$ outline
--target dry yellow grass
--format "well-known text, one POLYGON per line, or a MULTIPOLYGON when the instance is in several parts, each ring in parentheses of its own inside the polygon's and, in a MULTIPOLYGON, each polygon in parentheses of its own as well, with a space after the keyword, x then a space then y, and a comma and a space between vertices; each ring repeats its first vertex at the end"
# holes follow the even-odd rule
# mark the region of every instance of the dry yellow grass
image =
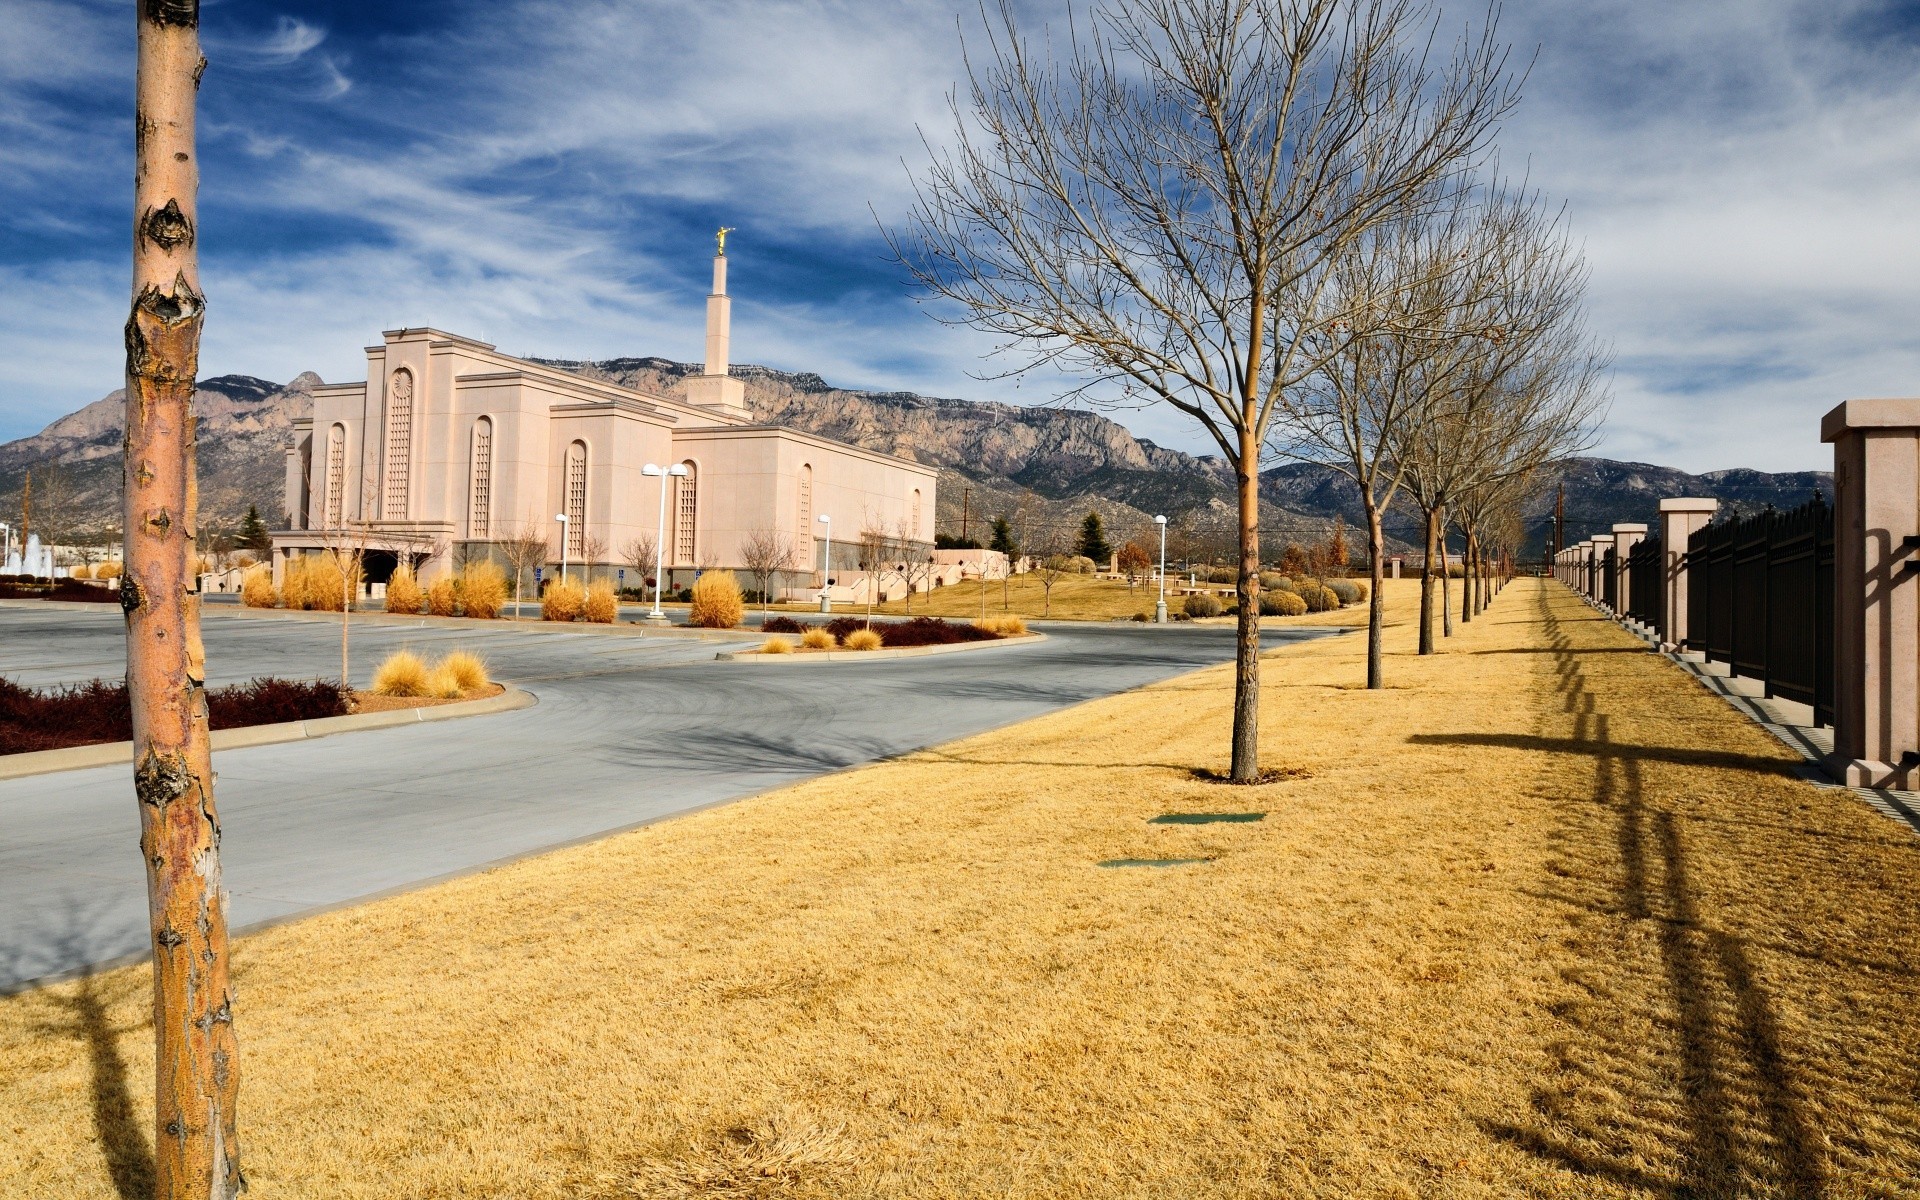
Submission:
POLYGON ((271 568, 264 566, 256 566, 243 574, 241 591, 243 604, 248 607, 259 608, 274 608, 280 598, 273 585, 271 568))
MULTIPOLYGON (((1510 1197, 1911 1196, 1920 1173, 1920 984, 1920 840, 1852 797, 1796 780, 1781 747, 1565 593, 1522 581, 1429 660, 1407 655, 1412 629, 1392 628, 1387 691, 1363 691, 1357 636, 1292 647, 1265 658, 1263 754, 1284 782, 1230 789, 1195 774, 1224 767, 1232 676, 1220 667, 923 753, 243 939, 236 948, 246 1170, 258 1193, 286 1197, 1510 1197), (1256 823, 1150 825, 1161 813, 1266 812, 1256 823), (1168 869, 1100 869, 1121 858, 1202 858, 1168 869)), ((105 1198, 140 1187, 151 1062, 144 967, 0 1000, 0 1195, 105 1198)), ((1396 615, 1414 589, 1387 588, 1396 615)))
POLYGON ((744 617, 744 600, 736 578, 730 570, 707 570, 692 585, 688 624, 695 626, 726 629, 736 627, 744 617))
POLYGON ((570 622, 577 620, 582 616, 586 601, 586 590, 580 582, 567 578, 550 581, 541 597, 541 608, 542 618, 549 621, 570 622))
POLYGON ((385 610, 390 613, 415 614, 419 612, 423 601, 423 593, 411 568, 403 563, 392 574, 387 584, 384 598, 385 610))
POLYGON ((1028 631, 1025 619, 1017 615, 999 615, 976 620, 971 623, 978 627, 1004 637, 1024 636, 1028 631))
POLYGON ((597 580, 590 585, 586 593, 583 609, 584 620, 594 623, 614 623, 618 616, 618 601, 612 582, 607 580, 597 580))
MULTIPOLYGON (((1142 611, 1151 614, 1157 593, 1147 584, 1131 589, 1123 581, 1076 575, 1062 576, 1053 587, 1050 608, 1036 572, 1012 577, 1003 589, 1001 580, 991 580, 985 584, 986 616, 1013 614, 1029 618, 1104 620, 1124 619, 1142 611)), ((875 613, 925 615, 978 620, 982 615, 982 588, 980 582, 971 580, 912 597, 910 606, 903 600, 876 606, 875 613)))
POLYGON ((463 571, 456 586, 460 605, 465 616, 478 619, 497 619, 510 593, 504 570, 498 565, 485 559, 468 565, 463 571))
POLYGON ((760 647, 760 653, 779 655, 793 654, 796 649, 795 643, 788 637, 775 635, 767 638, 760 647))
POLYGON ((881 649, 883 644, 882 636, 878 631, 870 629, 859 629, 848 633, 843 641, 844 648, 851 651, 865 652, 881 649))
POLYGON ((476 691, 487 686, 491 682, 484 658, 477 654, 463 650, 456 650, 448 653, 439 662, 438 669, 448 671, 462 692, 476 691))
POLYGON ((434 695, 432 675, 425 661, 411 651, 401 650, 390 655, 376 668, 372 678, 370 691, 377 695, 393 697, 422 697, 434 695))
POLYGON ((802 635, 801 642, 802 647, 812 650, 832 650, 837 644, 834 635, 823 627, 816 626, 807 629, 802 635))

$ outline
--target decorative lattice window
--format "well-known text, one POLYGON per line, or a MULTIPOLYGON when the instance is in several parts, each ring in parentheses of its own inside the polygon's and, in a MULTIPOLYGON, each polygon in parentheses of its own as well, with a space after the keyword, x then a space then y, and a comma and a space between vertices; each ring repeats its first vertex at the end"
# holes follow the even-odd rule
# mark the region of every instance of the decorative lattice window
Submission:
POLYGON ((387 413, 387 452, 384 514, 387 519, 405 519, 407 515, 414 381, 411 372, 403 368, 392 375, 389 387, 387 413))
POLYGON ((911 496, 911 524, 908 537, 912 539, 917 539, 921 528, 922 510, 922 490, 915 488, 911 496))
POLYGON ((568 517, 566 536, 568 554, 577 560, 583 556, 586 516, 587 450, 583 442, 576 441, 569 446, 565 477, 565 511, 568 517))
POLYGON ((798 479, 798 534, 804 543, 813 536, 811 527, 813 520, 813 470, 810 464, 803 464, 800 469, 798 479))
POLYGON ((342 424, 334 424, 329 430, 326 455, 325 491, 320 523, 322 528, 338 527, 344 524, 344 506, 346 451, 346 431, 342 424))
POLYGON ((682 565, 697 565, 696 553, 697 549, 696 533, 697 511, 697 478, 694 466, 691 462, 684 464, 688 473, 677 481, 677 511, 675 525, 676 549, 676 561, 682 565))
POLYGON ((493 452, 492 443, 492 424, 489 418, 481 417, 475 423, 473 432, 470 471, 471 478, 468 537, 483 540, 490 536, 491 473, 493 452))

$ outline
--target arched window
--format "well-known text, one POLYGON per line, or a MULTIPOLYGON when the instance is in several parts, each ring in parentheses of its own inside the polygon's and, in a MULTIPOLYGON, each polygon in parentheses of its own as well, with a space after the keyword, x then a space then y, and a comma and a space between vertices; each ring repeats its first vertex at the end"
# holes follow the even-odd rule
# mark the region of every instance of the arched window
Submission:
POLYGON ((330 427, 327 442, 325 474, 325 489, 320 524, 322 528, 344 526, 344 504, 346 449, 346 431, 344 425, 336 423, 330 427))
POLYGON ((484 539, 490 536, 490 515, 492 450, 492 421, 484 416, 475 421, 471 440, 470 483, 470 498, 468 536, 475 539, 484 539))
POLYGON ((388 388, 386 485, 384 515, 388 519, 405 519, 407 515, 414 379, 409 369, 401 368, 393 373, 388 388))
POLYGON ((687 474, 677 480, 676 494, 677 498, 675 524, 675 558, 680 565, 696 565, 697 540, 696 535, 698 509, 696 468, 692 462, 685 462, 687 474))
POLYGON ((921 529, 922 507, 922 494, 920 489, 914 488, 911 495, 911 523, 908 536, 911 540, 917 540, 921 529))
POLYGON ((813 507, 813 470, 810 464, 804 464, 799 468, 797 520, 799 536, 803 543, 812 537, 813 507))
POLYGON ((566 537, 568 554, 575 559, 582 558, 585 540, 587 473, 587 449, 583 441, 574 441, 568 449, 565 476, 565 511, 568 517, 566 537))

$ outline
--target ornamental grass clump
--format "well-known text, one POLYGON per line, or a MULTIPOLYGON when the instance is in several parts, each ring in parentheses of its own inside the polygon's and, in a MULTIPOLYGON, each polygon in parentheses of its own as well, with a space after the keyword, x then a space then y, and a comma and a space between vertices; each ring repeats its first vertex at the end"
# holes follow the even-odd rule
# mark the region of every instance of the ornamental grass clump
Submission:
POLYGON ((437 669, 449 672, 462 692, 471 692, 487 687, 491 682, 485 661, 481 656, 465 650, 456 650, 449 653, 440 660, 437 669))
POLYGON ((789 655, 795 653, 795 645, 791 639, 785 636, 773 636, 767 638, 759 649, 762 654, 782 655, 789 655))
POLYGON ((744 599, 736 578, 730 570, 705 571, 691 588, 689 624, 697 627, 726 629, 738 626, 744 615, 744 599))
POLYGON ((1193 619, 1211 618, 1220 616, 1223 610, 1221 603, 1214 597, 1208 594, 1196 593, 1185 598, 1182 608, 1186 616, 1193 619))
POLYGON ((428 614, 439 617, 451 617, 456 615, 458 598, 453 579, 443 575, 428 586, 425 593, 428 614))
POLYGON ((823 627, 816 626, 806 630, 801 639, 801 644, 803 648, 811 650, 832 650, 836 645, 836 639, 833 633, 823 627))
POLYGON ((1358 602, 1362 598, 1359 586, 1352 581, 1345 579, 1331 579, 1324 585, 1339 598, 1342 606, 1350 605, 1358 602))
POLYGON ((389 656, 375 670, 370 690, 375 695, 398 697, 424 697, 429 695, 429 667, 419 656, 408 650, 401 650, 389 656))
POLYGON ((583 614, 586 601, 586 591, 582 585, 569 579, 560 579, 549 584, 541 598, 542 620, 561 622, 576 622, 583 614))
POLYGON ((863 652, 877 650, 883 646, 882 634, 872 629, 860 629, 852 632, 845 639, 843 644, 847 650, 863 652))
POLYGON ((242 602, 246 607, 272 609, 278 604, 279 598, 272 581, 272 573, 270 568, 262 566, 249 570, 243 577, 241 591, 242 602))
POLYGON ((458 676, 448 669, 443 662, 430 669, 425 680, 424 693, 427 697, 446 700, 459 699, 463 693, 458 676))
POLYGON ((1266 616, 1297 616, 1305 614, 1308 610, 1308 605, 1305 599, 1294 591, 1277 588, 1264 593, 1261 598, 1261 615, 1266 616))
POLYGON ((385 611, 389 613, 414 614, 419 612, 423 597, 423 593, 411 568, 404 565, 397 568, 387 584, 385 599, 385 611))
POLYGON ((124 571, 122 563, 115 561, 101 564, 94 572, 94 577, 103 581, 120 577, 124 571))
POLYGON ((618 600, 610 581, 600 580, 593 583, 586 593, 583 612, 586 622, 609 624, 616 621, 618 613, 618 600))
POLYGON ((312 610, 338 612, 346 606, 348 584, 338 563, 330 553, 313 557, 308 566, 306 607, 312 610))
POLYGON ((490 561, 481 561, 467 565, 455 587, 465 616, 477 619, 498 619, 507 598, 508 590, 505 572, 500 566, 490 561))
POLYGON ((303 610, 309 607, 310 581, 309 556, 301 555, 289 559, 284 567, 280 593, 281 602, 288 610, 303 610))
POLYGON ((1335 593, 1324 587, 1310 587, 1302 585, 1301 594, 1307 606, 1308 611, 1316 613, 1335 610, 1340 607, 1339 598, 1335 593))
POLYGON ((1021 616, 1008 614, 988 617, 973 622, 975 627, 1000 637, 1014 637, 1027 635, 1028 630, 1025 620, 1021 616))

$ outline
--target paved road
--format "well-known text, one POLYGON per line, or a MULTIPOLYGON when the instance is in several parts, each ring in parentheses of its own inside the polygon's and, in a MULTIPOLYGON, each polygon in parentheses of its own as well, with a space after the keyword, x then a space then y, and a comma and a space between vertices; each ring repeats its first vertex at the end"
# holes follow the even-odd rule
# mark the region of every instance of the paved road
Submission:
MULTIPOLYGON (((534 692, 540 703, 518 712, 222 752, 215 759, 233 921, 242 927, 378 894, 984 730, 1229 659, 1233 632, 1223 628, 1051 625, 1049 641, 944 656, 859 663, 761 667, 714 662, 715 643, 497 626, 473 632, 424 625, 355 627, 356 681, 387 651, 406 645, 428 654, 463 645, 483 651, 497 676, 534 692)), ((145 900, 129 768, 120 766, 0 782, 0 990, 40 977, 147 951, 145 900)), ((124 674, 123 635, 118 613, 0 609, 0 674, 35 687, 124 674)), ((312 677, 338 673, 338 626, 296 617, 264 618, 210 609, 204 625, 212 686, 267 674, 312 677)), ((1269 640, 1321 631, 1268 632, 1269 640)))

